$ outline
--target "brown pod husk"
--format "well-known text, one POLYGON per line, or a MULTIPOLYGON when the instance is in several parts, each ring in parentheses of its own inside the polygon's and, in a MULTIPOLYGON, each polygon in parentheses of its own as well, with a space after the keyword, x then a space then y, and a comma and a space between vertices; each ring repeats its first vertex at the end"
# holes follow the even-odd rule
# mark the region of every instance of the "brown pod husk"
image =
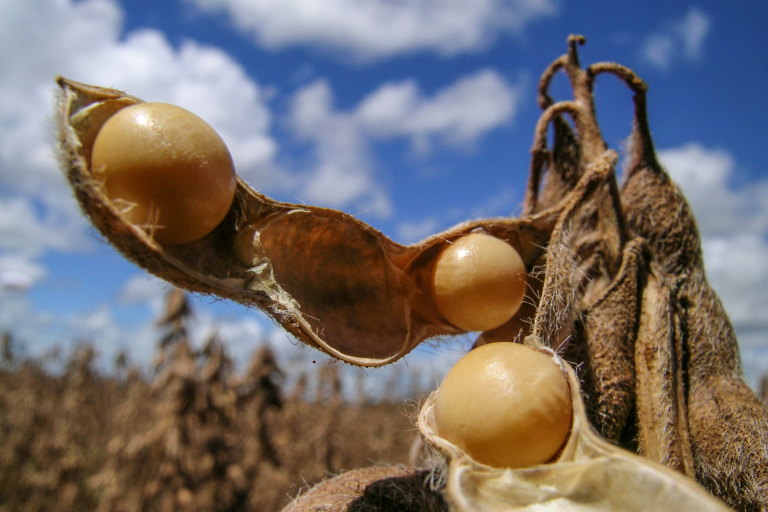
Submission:
MULTIPOLYGON (((716 495, 740 510, 764 510, 768 508, 768 414, 760 401, 744 382, 735 334, 722 305, 706 281, 698 229, 687 202, 657 161, 646 115, 646 84, 627 68, 613 63, 597 63, 581 71, 575 46, 584 39, 572 35, 568 54, 555 61, 540 79, 539 102, 546 114, 558 108, 575 115, 582 163, 604 147, 594 120, 593 85, 595 77, 604 73, 614 74, 635 92, 635 120, 625 181, 620 193, 620 206, 615 205, 617 192, 612 186, 599 192, 578 217, 571 248, 581 276, 581 287, 573 295, 576 309, 574 333, 566 348, 565 357, 579 364, 591 422, 603 434, 640 453, 695 478, 716 495), (567 73, 577 101, 554 103, 547 93, 553 74, 562 69, 567 73), (647 239, 643 268, 637 269, 637 278, 626 279, 626 260, 626 240, 637 237, 633 245, 647 239), (604 295, 614 289, 614 300, 604 295), (624 257, 616 257, 623 246, 624 257), (634 368, 634 379, 626 373, 634 368)), ((528 211, 536 211, 536 200, 548 196, 529 183, 528 211)), ((567 160, 560 156, 560 164, 549 166, 561 176, 567 175, 567 160)), ((558 178, 555 190, 560 194, 566 180, 558 178)), ((569 138, 561 134, 561 140, 573 145, 569 138)), ((540 309, 550 304, 542 299, 540 309)))
POLYGON ((683 392, 683 370, 679 353, 675 348, 672 310, 674 302, 674 295, 656 266, 654 272, 647 274, 643 291, 641 308, 635 345, 636 385, 636 405, 638 424, 638 452, 650 459, 666 465, 694 478, 693 462, 687 426, 685 399, 683 392))
POLYGON ((619 272, 610 284, 598 294, 585 293, 585 297, 591 301, 584 306, 577 322, 573 338, 564 352, 564 359, 579 363, 579 374, 585 394, 588 415, 592 424, 601 435, 628 448, 634 447, 637 428, 633 419, 635 395, 635 342, 640 314, 640 301, 647 272, 647 264, 651 256, 646 244, 641 238, 632 241, 625 247, 619 272))
POLYGON ((428 337, 463 333, 446 321, 438 311, 431 296, 431 276, 435 261, 447 243, 479 229, 507 242, 520 253, 529 273, 541 259, 560 214, 583 203, 598 181, 604 180, 603 170, 587 173, 557 205, 523 219, 499 218, 468 222, 409 246, 397 244, 362 221, 335 210, 275 201, 257 192, 238 177, 235 199, 224 221, 205 238, 186 244, 160 246, 148 231, 125 221, 91 172, 89 162, 91 147, 100 127, 115 111, 141 101, 116 90, 94 87, 60 78, 58 122, 60 143, 60 160, 83 211, 97 228, 125 256, 153 274, 181 288, 200 293, 212 294, 262 309, 297 338, 338 358, 356 365, 379 366, 399 359, 428 337))
POLYGON ((555 348, 573 337, 576 324, 586 308, 598 301, 616 277, 622 264, 624 247, 628 240, 615 175, 616 153, 606 147, 596 120, 591 77, 580 67, 577 46, 585 43, 582 36, 569 36, 569 53, 557 59, 544 73, 539 84, 539 105, 545 109, 536 126, 524 212, 533 212, 548 206, 548 202, 560 197, 570 198, 587 175, 596 174, 601 177, 589 193, 589 198, 562 215, 552 235, 548 249, 547 275, 533 334, 555 348), (561 70, 566 73, 574 93, 574 100, 554 103, 548 94, 548 87, 555 73, 561 70), (555 138, 553 151, 547 148, 547 131, 551 123, 554 127, 555 138), (572 118, 578 134, 574 134, 564 117, 567 113, 572 118), (557 335, 552 329, 562 331, 557 335))
MULTIPOLYGON (((678 453, 657 452, 654 458, 674 458, 686 453, 688 472, 695 472, 696 478, 713 493, 740 510, 768 510, 768 413, 760 400, 744 380, 735 332, 720 301, 706 280, 699 233, 693 214, 685 198, 658 162, 649 129, 646 110, 646 87, 630 71, 622 70, 620 74, 635 92, 635 117, 629 161, 621 196, 629 230, 634 235, 647 239, 658 263, 662 290, 666 290, 668 306, 663 314, 669 318, 668 335, 664 331, 655 333, 656 338, 668 337, 666 371, 670 378, 652 387, 642 388, 647 400, 659 402, 649 414, 658 414, 660 407, 677 413, 674 428, 650 431, 641 439, 644 445, 663 444, 653 437, 677 437, 678 453)), ((648 380, 658 380, 658 368, 640 376, 648 380)))
POLYGON ((525 216, 544 210, 560 202, 573 188, 583 173, 578 144, 578 140, 570 126, 561 116, 556 116, 552 122, 554 129, 554 143, 551 151, 542 151, 538 157, 541 161, 541 167, 534 166, 530 175, 526 193, 526 199, 523 214, 525 216))
MULTIPOLYGON (((572 368, 550 349, 538 346, 536 349, 552 358, 566 376, 570 387, 573 410, 573 419, 569 436, 559 454, 549 463, 523 469, 498 469, 478 463, 457 446, 439 436, 435 427, 434 406, 437 392, 433 392, 421 409, 417 425, 427 443, 445 457, 445 466, 437 470, 445 472, 446 495, 454 510, 462 512, 521 511, 643 511, 647 510, 677 512, 681 510, 722 511, 730 510, 692 480, 668 468, 645 459, 607 442, 593 431, 587 418, 581 398, 578 378, 572 368)), ((535 338, 528 338, 527 343, 535 343, 535 338)))
POLYGON ((282 510, 286 512, 380 512, 397 510, 403 512, 448 512, 448 507, 441 493, 432 489, 429 484, 429 471, 399 466, 376 466, 346 472, 319 483, 298 497, 282 510))

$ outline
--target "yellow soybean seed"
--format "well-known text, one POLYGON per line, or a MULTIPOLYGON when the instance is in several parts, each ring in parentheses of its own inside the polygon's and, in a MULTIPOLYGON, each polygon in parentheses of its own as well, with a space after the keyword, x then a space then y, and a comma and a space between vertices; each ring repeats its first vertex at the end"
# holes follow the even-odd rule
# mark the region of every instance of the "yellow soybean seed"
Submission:
POLYGON ((500 342, 482 346, 471 351, 456 363, 446 376, 437 392, 435 407, 435 421, 438 435, 461 448, 476 461, 490 466, 502 468, 521 468, 546 463, 554 457, 567 438, 572 422, 572 406, 570 389, 565 376, 559 366, 547 355, 520 344, 500 342))
POLYGON ((441 253, 434 267, 432 282, 433 299, 439 311, 452 325, 467 331, 486 331, 500 326, 513 317, 520 307, 526 291, 526 270, 519 253, 508 243, 487 234, 472 233, 453 242, 441 253))
POLYGON ((94 176, 103 183, 108 196, 116 206, 124 211, 124 218, 130 223, 144 227, 150 231, 157 242, 172 244, 186 243, 199 239, 211 232, 225 217, 233 201, 236 184, 236 176, 232 159, 223 140, 207 123, 189 111, 173 105, 158 103, 141 103, 120 110, 106 121, 95 139, 91 156, 91 169, 94 176))

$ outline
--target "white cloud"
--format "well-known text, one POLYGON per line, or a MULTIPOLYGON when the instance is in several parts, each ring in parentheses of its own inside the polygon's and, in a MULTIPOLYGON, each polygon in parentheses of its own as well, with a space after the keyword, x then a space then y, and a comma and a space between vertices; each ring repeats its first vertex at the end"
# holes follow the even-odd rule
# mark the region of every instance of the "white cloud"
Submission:
POLYGON ((83 232, 83 223, 74 221, 75 216, 69 212, 58 212, 50 208, 43 212, 35 206, 33 199, 28 196, 18 196, 0 200, 0 250, 23 253, 33 256, 39 256, 45 249, 50 248, 66 251, 70 251, 83 246, 86 242, 83 232))
POLYGON ((114 2, 106 0, 87 0, 75 3, 67 0, 35 0, 21 3, 4 3, 0 12, 0 66, 4 71, 0 79, 0 178, 4 183, 26 191, 36 190, 42 185, 63 188, 63 181, 49 150, 52 137, 49 133, 54 75, 60 74, 80 81, 119 88, 150 101, 163 101, 177 104, 195 112, 215 127, 227 142, 242 172, 257 173, 260 167, 270 163, 275 151, 275 144, 269 135, 270 114, 263 101, 261 89, 245 73, 241 66, 221 50, 186 40, 177 51, 158 31, 144 30, 130 33, 121 41, 122 13, 114 2))
POLYGON ((745 377, 747 382, 754 390, 759 391, 761 377, 768 375, 768 345, 766 336, 764 330, 744 330, 739 333, 739 342, 741 349, 741 356, 745 377))
POLYGON ((20 291, 26 290, 47 276, 47 270, 36 261, 49 249, 71 252, 71 251, 91 247, 91 241, 85 236, 84 225, 77 213, 65 207, 60 209, 36 207, 34 199, 27 196, 18 196, 5 199, 0 198, 0 287, 20 291))
POLYGON ((320 2, 313 0, 188 0, 204 11, 225 12, 240 30, 251 35, 257 43, 268 48, 280 48, 293 45, 310 45, 338 51, 359 59, 372 59, 425 50, 447 55, 483 49, 501 32, 520 34, 532 21, 557 14, 559 1, 553 0, 327 0, 320 2))
POLYGON ((646 38, 643 48, 643 56, 646 61, 661 69, 665 69, 669 68, 676 47, 674 39, 668 35, 664 35, 654 34, 646 38))
POLYGON ((436 233, 439 224, 436 218, 431 217, 418 221, 405 221, 400 223, 397 227, 398 242, 405 244, 409 244, 417 242, 431 235, 436 233))
POLYGON ((126 333, 125 330, 120 328, 114 318, 112 310, 108 305, 103 304, 92 310, 69 318, 67 322, 69 329, 75 336, 81 340, 97 344, 102 347, 107 347, 114 348, 125 344, 126 333))
POLYGON ((80 81, 110 85, 147 100, 173 103, 194 112, 213 126, 226 142, 241 175, 257 183, 265 180, 274 181, 276 176, 269 175, 269 168, 277 148, 269 134, 271 115, 264 102, 264 93, 256 83, 248 77, 240 65, 220 49, 202 46, 192 41, 185 41, 178 50, 174 49, 161 33, 151 30, 142 30, 128 35, 124 41, 107 44, 75 62, 72 72, 80 81))
POLYGON ((15 254, 2 254, 0 257, 0 290, 5 290, 26 291, 47 275, 47 270, 42 266, 33 262, 28 258, 15 254))
POLYGON ((764 236, 739 233, 729 236, 722 236, 704 239, 704 253, 709 281, 718 292, 723 300, 731 320, 736 326, 751 329, 758 327, 764 330, 763 344, 768 342, 768 244, 764 236))
POLYGON ((49 329, 51 325, 55 324, 55 318, 52 314, 35 310, 29 302, 27 294, 20 293, 13 287, 0 287, 0 331, 7 331, 28 348, 27 353, 39 355, 55 345, 56 340, 50 336, 49 329))
POLYGON ((347 112, 335 111, 331 88, 327 82, 320 80, 302 88, 294 96, 290 123, 300 138, 313 144, 315 167, 299 193, 302 200, 337 208, 352 204, 358 209, 379 217, 391 215, 391 204, 385 191, 375 179, 375 168, 368 151, 371 141, 408 137, 415 151, 424 154, 437 142, 445 146, 469 146, 489 131, 511 122, 516 112, 522 86, 512 86, 494 70, 483 70, 473 75, 463 77, 430 97, 424 96, 413 81, 384 84, 361 101, 357 107, 347 112))
POLYGON ((738 333, 743 351, 755 351, 755 344, 768 344, 768 212, 768 180, 760 180, 739 188, 732 187, 730 180, 736 170, 734 158, 724 150, 706 148, 699 144, 693 143, 681 147, 659 151, 659 158, 674 180, 679 185, 692 207, 702 236, 703 249, 708 279, 720 297, 738 333))
POLYGON ((110 360, 123 347, 128 348, 132 355, 142 352, 136 350, 141 344, 136 332, 127 330, 115 320, 112 308, 105 304, 100 305, 92 310, 64 316, 53 312, 42 311, 34 307, 27 295, 0 287, 0 331, 8 331, 18 340, 25 356, 40 357, 50 350, 56 348, 63 348, 66 354, 78 343, 84 342, 91 343, 105 361, 110 360))
POLYGON ((141 273, 130 278, 126 281, 118 295, 117 302, 126 306, 141 303, 146 303, 154 314, 159 315, 166 297, 172 288, 166 281, 151 275, 145 273, 141 273))
POLYGON ((698 9, 692 8, 686 17, 680 22, 674 25, 674 29, 677 33, 683 44, 684 55, 689 59, 696 60, 700 58, 703 44, 706 37, 709 33, 711 26, 711 21, 709 17, 698 9))
POLYGON ((315 204, 336 208, 351 206, 357 209, 356 213, 363 211, 381 218, 391 215, 392 207, 385 190, 375 181, 373 164, 367 152, 365 136, 360 130, 354 118, 346 114, 334 112, 332 92, 326 81, 318 81, 299 90, 293 98, 291 124, 299 137, 313 144, 315 166, 306 176, 298 192, 300 199, 315 204))
POLYGON ((426 98, 421 95, 415 82, 409 81, 384 85, 365 99, 357 109, 356 116, 362 126, 374 136, 384 138, 399 136, 410 136, 415 147, 423 147, 433 135, 448 144, 459 144, 473 142, 489 130, 508 123, 515 115, 521 88, 514 88, 494 70, 487 69, 470 76, 462 77, 453 84, 440 91, 432 98, 426 98))
POLYGON ((711 28, 711 18, 696 7, 690 9, 684 18, 672 22, 668 22, 663 29, 646 37, 642 49, 642 56, 645 61, 658 68, 664 70, 668 69, 674 63, 679 61, 698 62, 703 56, 703 46, 711 28))

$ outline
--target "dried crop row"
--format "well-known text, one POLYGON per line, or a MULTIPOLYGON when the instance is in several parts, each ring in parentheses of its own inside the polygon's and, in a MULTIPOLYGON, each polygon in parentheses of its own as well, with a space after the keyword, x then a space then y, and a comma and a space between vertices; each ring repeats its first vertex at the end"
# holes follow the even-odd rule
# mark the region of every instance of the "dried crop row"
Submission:
MULTIPOLYGON (((304 487, 338 472, 378 463, 406 463, 415 433, 402 404, 392 401, 352 405, 325 394, 317 401, 283 397, 279 370, 269 350, 256 351, 245 373, 235 376, 222 345, 214 341, 203 351, 193 353, 183 336, 177 336, 158 351, 159 373, 150 380, 121 358, 115 374, 104 375, 94 370, 93 350, 85 344, 73 354, 61 374, 48 371, 44 361, 10 356, 0 366, 0 511, 46 512, 84 510, 111 512, 150 511, 278 511, 304 487)), ((332 388, 341 389, 335 374, 324 369, 321 373, 332 388)))

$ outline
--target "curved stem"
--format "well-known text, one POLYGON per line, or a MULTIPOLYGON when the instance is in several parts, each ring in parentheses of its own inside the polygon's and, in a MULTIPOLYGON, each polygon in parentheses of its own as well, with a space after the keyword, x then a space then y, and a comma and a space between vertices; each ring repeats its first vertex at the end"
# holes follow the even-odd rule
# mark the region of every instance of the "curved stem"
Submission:
POLYGON ((594 82, 595 77, 600 74, 605 73, 612 74, 621 80, 636 94, 645 94, 648 88, 647 84, 632 70, 624 66, 610 62, 600 62, 589 66, 586 70, 587 77, 590 82, 594 82))
POLYGON ((628 176, 632 174, 636 169, 645 168, 661 171, 661 167, 657 159, 648 121, 646 103, 646 93, 637 93, 634 97, 635 108, 634 123, 632 137, 631 159, 628 163, 628 176))
POLYGON ((531 151, 534 152, 538 150, 546 150, 547 146, 547 132, 549 124, 556 116, 560 116, 564 113, 569 113, 577 125, 583 114, 582 108, 579 104, 573 101, 562 101, 549 106, 541 115, 536 125, 534 135, 534 142, 531 151))
POLYGON ((646 104, 647 84, 632 70, 619 64, 608 62, 602 62, 591 65, 586 71, 588 79, 592 84, 597 75, 607 73, 614 75, 622 81, 633 91, 635 107, 631 157, 628 167, 630 175, 634 169, 643 168, 659 169, 659 165, 657 160, 648 122, 646 104))
POLYGON ((524 216, 532 214, 535 210, 538 202, 538 198, 543 166, 549 159, 550 153, 547 147, 547 133, 549 125, 554 119, 565 113, 569 113, 575 120, 579 115, 580 106, 572 102, 560 102, 550 105, 541 115, 537 123, 535 130, 533 146, 531 150, 532 155, 528 182, 524 202, 525 207, 523 213, 524 216))
POLYGON ((582 47, 586 42, 586 38, 582 35, 576 35, 572 34, 568 36, 567 42, 569 47, 568 52, 569 63, 573 65, 576 68, 580 68, 577 45, 582 47))
POLYGON ((549 87, 554 76, 557 72, 565 66, 568 60, 568 55, 563 55, 550 64, 546 70, 542 74, 539 80, 537 101, 541 109, 544 110, 553 104, 554 102, 548 91, 549 87))
POLYGON ((526 217, 533 214, 538 206, 539 192, 543 166, 549 160, 550 154, 547 149, 532 151, 532 154, 529 173, 529 178, 526 189, 524 201, 524 206, 522 216, 526 217))
POLYGON ((591 86, 591 82, 586 74, 580 67, 578 52, 578 46, 585 44, 586 40, 582 35, 569 35, 568 40, 568 59, 565 67, 574 95, 574 101, 581 106, 581 115, 574 119, 579 140, 580 151, 585 163, 593 162, 600 157, 607 148, 597 123, 593 96, 591 86))

